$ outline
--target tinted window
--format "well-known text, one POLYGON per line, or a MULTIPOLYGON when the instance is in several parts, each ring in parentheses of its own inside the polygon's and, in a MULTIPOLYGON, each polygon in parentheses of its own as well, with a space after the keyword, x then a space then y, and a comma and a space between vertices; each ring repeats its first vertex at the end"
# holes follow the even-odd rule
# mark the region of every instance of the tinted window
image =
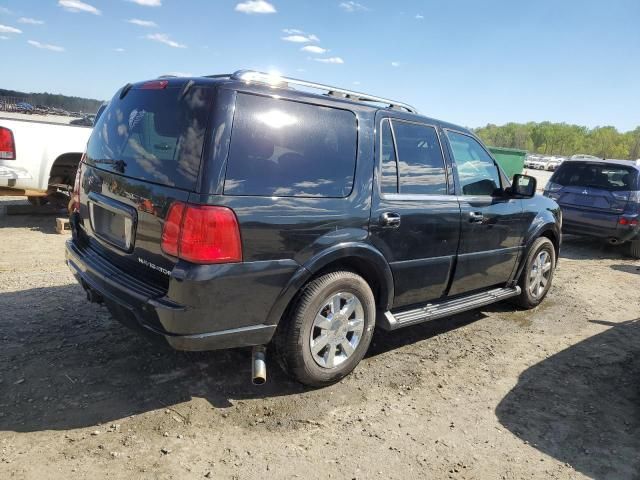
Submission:
POLYGON ((393 120, 392 124, 397 148, 400 193, 411 194, 447 194, 446 179, 443 156, 435 128, 431 127, 393 120))
POLYGON ((567 162, 562 165, 552 179, 553 182, 565 186, 578 186, 591 187, 613 191, 626 191, 635 190, 636 178, 636 171, 635 169, 617 165, 610 165, 594 163, 589 163, 567 162))
POLYGON ((225 194, 237 195, 346 197, 352 190, 356 159, 357 139, 357 126, 355 114, 347 111, 258 96, 239 94, 237 100, 224 190, 225 194))
POLYGON ((381 127, 381 193, 397 193, 398 189, 397 166, 395 149, 389 120, 383 120, 381 127))
POLYGON ((480 144, 479 142, 470 136, 450 131, 446 131, 451 146, 456 165, 461 188, 464 195, 493 195, 500 187, 500 178, 498 169, 493 160, 480 144))
POLYGON ((97 120, 87 147, 87 162, 98 167, 116 172, 127 176, 185 189, 193 189, 198 175, 212 94, 211 88, 192 87, 184 96, 181 88, 169 88, 157 90, 131 89, 122 100, 116 95, 97 120))

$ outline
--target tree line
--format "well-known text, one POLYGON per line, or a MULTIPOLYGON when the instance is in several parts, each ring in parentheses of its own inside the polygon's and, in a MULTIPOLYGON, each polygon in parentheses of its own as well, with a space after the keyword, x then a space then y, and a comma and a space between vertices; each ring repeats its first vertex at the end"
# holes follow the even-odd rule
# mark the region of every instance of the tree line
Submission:
POLYGON ((74 112, 95 113, 103 102, 100 100, 90 99, 79 97, 48 93, 28 93, 10 90, 0 89, 0 100, 4 97, 9 97, 20 98, 34 106, 39 105, 60 108, 70 112, 74 112))
POLYGON ((631 131, 625 132, 619 132, 614 126, 603 126, 590 129, 583 126, 560 123, 543 122, 539 123, 530 122, 525 124, 515 123, 510 123, 500 126, 489 124, 483 127, 475 129, 475 133, 488 145, 494 146, 527 150, 532 153, 567 156, 580 153, 592 155, 603 158, 640 159, 640 126, 631 131))

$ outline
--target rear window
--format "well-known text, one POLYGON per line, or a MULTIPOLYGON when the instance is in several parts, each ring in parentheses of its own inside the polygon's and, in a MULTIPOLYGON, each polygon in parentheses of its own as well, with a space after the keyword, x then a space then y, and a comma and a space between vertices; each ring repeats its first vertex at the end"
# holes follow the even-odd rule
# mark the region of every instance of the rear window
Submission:
POLYGON ((553 177, 552 181, 563 186, 574 186, 589 187, 612 191, 628 191, 636 189, 636 183, 637 171, 633 168, 620 165, 609 165, 598 163, 591 163, 567 162, 562 164, 553 177))
POLYGON ((356 162, 357 142, 357 124, 355 115, 351 112, 338 109, 240 93, 237 98, 224 190, 224 194, 235 195, 324 197, 347 197, 352 189, 356 162))
POLYGON ((199 170, 213 89, 205 87, 191 87, 185 94, 182 88, 169 88, 159 90, 132 88, 122 100, 116 95, 97 121, 87 147, 87 163, 119 174, 160 184, 190 190, 194 189, 199 170))

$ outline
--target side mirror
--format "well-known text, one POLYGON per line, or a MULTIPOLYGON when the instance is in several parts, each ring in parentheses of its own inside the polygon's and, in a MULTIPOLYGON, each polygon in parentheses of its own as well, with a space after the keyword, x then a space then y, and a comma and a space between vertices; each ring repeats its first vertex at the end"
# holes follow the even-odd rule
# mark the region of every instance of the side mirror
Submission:
POLYGON ((536 178, 527 175, 515 174, 513 178, 511 189, 511 193, 516 196, 526 198, 530 198, 534 196, 536 192, 537 184, 536 178))

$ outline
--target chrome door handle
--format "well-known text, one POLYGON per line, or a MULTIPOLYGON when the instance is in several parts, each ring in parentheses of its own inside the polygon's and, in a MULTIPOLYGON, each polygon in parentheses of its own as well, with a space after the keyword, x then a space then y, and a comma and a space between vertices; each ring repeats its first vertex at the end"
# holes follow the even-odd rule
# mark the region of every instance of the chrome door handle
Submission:
POLYGON ((398 213, 392 212, 385 212, 380 215, 380 223, 383 227, 396 228, 400 226, 401 221, 401 217, 398 213))
POLYGON ((469 221, 472 223, 483 223, 484 219, 483 213, 481 212, 470 212, 469 215, 469 221))

